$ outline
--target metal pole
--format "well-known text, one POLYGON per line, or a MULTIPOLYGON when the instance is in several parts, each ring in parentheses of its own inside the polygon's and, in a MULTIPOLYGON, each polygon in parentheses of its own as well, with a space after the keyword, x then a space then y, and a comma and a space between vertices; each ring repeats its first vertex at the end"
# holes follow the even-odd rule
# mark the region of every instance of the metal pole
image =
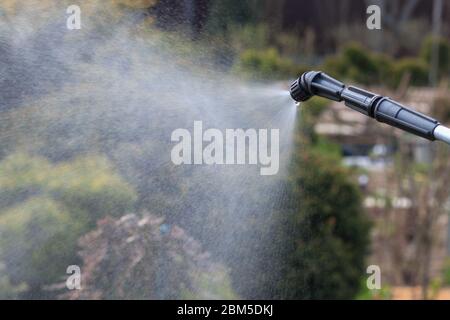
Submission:
POLYGON ((447 143, 450 144, 450 129, 442 125, 440 125, 435 129, 434 134, 434 135, 436 139, 447 143))

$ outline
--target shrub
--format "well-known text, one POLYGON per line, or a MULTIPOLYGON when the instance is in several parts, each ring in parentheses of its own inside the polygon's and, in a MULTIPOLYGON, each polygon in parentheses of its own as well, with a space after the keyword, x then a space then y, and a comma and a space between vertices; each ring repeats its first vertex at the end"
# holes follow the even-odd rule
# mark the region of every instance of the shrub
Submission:
POLYGON ((445 262, 444 263, 442 274, 442 277, 443 285, 448 286, 450 286, 450 258, 446 258, 445 262))
POLYGON ((307 70, 308 68, 298 65, 287 59, 281 57, 276 49, 271 48, 264 50, 258 50, 250 49, 245 51, 240 55, 235 67, 236 71, 248 74, 252 77, 263 79, 268 79, 294 77, 298 76, 307 70))
POLYGON ((423 41, 420 54, 421 58, 429 65, 431 64, 432 60, 433 48, 436 43, 439 55, 439 60, 438 69, 440 75, 447 75, 450 70, 450 42, 446 38, 440 37, 429 36, 423 41))
POLYGON ((199 243, 186 234, 182 228, 164 223, 164 219, 148 214, 141 217, 133 214, 129 214, 118 219, 107 218, 98 223, 98 227, 81 239, 83 265, 85 269, 83 290, 76 290, 62 296, 63 298, 80 299, 181 299, 185 298, 212 299, 225 299, 236 298, 231 289, 227 271, 223 266, 212 261, 208 253, 203 251, 199 243))
POLYGON ((318 153, 305 151, 297 157, 292 168, 290 183, 292 183, 290 197, 292 211, 286 217, 286 231, 290 229, 291 245, 285 247, 286 260, 284 264, 285 271, 280 283, 280 290, 283 294, 283 298, 298 299, 320 299, 339 298, 346 299, 353 298, 360 290, 359 284, 365 268, 364 259, 368 251, 370 222, 364 214, 358 189, 348 178, 348 172, 336 164, 334 157, 325 157, 318 153))
POLYGON ((70 215, 69 211, 50 199, 43 197, 29 199, 23 203, 2 212, 0 216, 0 231, 2 235, 0 239, 1 257, 6 266, 6 273, 14 283, 26 283, 31 289, 35 289, 46 283, 52 283, 64 275, 67 266, 75 262, 75 257, 76 240, 80 233, 80 223, 70 215))
POLYGON ((306 102, 301 102, 301 114, 299 115, 301 124, 300 127, 301 133, 300 137, 304 138, 304 144, 315 143, 317 142, 319 138, 314 128, 317 123, 318 119, 322 113, 328 106, 331 102, 327 99, 319 97, 314 97, 306 102))
POLYGON ((5 268, 4 264, 0 263, 0 299, 2 300, 6 300, 17 299, 22 292, 26 291, 27 287, 26 284, 22 283, 17 285, 12 284, 8 276, 5 272, 5 268))
POLYGON ((395 87, 399 85, 402 79, 406 74, 410 74, 410 84, 416 86, 424 86, 428 84, 428 76, 429 72, 427 66, 421 59, 413 58, 404 58, 399 60, 394 64, 393 73, 392 79, 390 84, 395 87))
POLYGON ((132 207, 136 197, 132 188, 114 173, 111 166, 105 158, 94 156, 85 156, 70 162, 52 164, 43 158, 33 157, 23 153, 17 153, 9 156, 0 163, 0 224, 0 261, 4 261, 6 268, 5 273, 13 283, 25 283, 29 288, 27 298, 39 293, 43 286, 54 282, 64 275, 67 266, 77 261, 76 251, 78 238, 84 233, 95 227, 95 221, 108 214, 119 216, 132 207))
POLYGON ((429 72, 427 64, 421 59, 417 58, 405 58, 397 60, 393 60, 386 55, 372 53, 361 46, 357 44, 349 44, 342 50, 340 54, 327 58, 323 65, 323 70, 335 77, 348 79, 364 85, 368 85, 381 84, 392 88, 396 88, 406 74, 410 74, 410 84, 417 86, 428 85, 428 74, 429 72))
POLYGON ((257 25, 245 25, 243 26, 239 25, 235 25, 231 26, 230 35, 231 33, 231 40, 233 47, 240 52, 248 49, 261 50, 268 47, 269 42, 268 35, 268 27, 262 23, 257 25))
POLYGON ((349 299, 354 298, 360 290, 360 283, 365 274, 365 258, 368 252, 371 224, 363 209, 358 188, 352 181, 348 170, 340 166, 338 150, 334 152, 324 152, 322 147, 323 141, 302 143, 311 139, 299 130, 296 147, 302 150, 293 157, 288 177, 281 189, 286 190, 279 212, 274 214, 270 225, 272 243, 266 246, 261 258, 263 266, 253 280, 260 284, 257 290, 270 288, 270 292, 257 292, 256 297, 282 299, 328 299, 332 298, 349 299))
POLYGON ((322 70, 332 76, 338 78, 342 78, 347 76, 347 67, 349 66, 346 66, 343 58, 339 55, 333 55, 335 56, 330 56, 326 58, 322 66, 321 65, 321 70, 322 70))
POLYGON ((31 196, 45 196, 57 201, 77 214, 86 213, 85 220, 95 226, 96 219, 108 214, 115 216, 122 214, 126 211, 132 209, 136 196, 133 189, 118 176, 114 172, 113 168, 105 158, 98 156, 87 156, 78 158, 70 162, 64 162, 53 165, 43 158, 30 156, 23 153, 17 153, 9 156, 0 163, 0 204, 5 207, 21 202, 31 196))
POLYGON ((355 44, 351 44, 344 48, 342 55, 343 55, 344 64, 349 67, 347 67, 347 76, 359 83, 366 84, 370 84, 374 82, 378 79, 379 68, 372 56, 370 52, 359 45, 355 44))
POLYGON ((73 161, 62 163, 54 167, 51 173, 52 181, 47 187, 54 198, 62 202, 66 207, 83 212, 88 214, 87 218, 90 225, 94 227, 97 220, 105 215, 120 216, 125 212, 132 209, 136 196, 131 186, 124 182, 120 176, 116 175, 110 163, 104 157, 91 156, 87 157, 81 157, 73 161))
POLYGON ((389 58, 379 55, 372 54, 370 51, 357 44, 352 43, 345 46, 339 54, 326 59, 323 65, 323 70, 335 77, 345 78, 359 83, 368 85, 369 84, 379 83, 384 77, 389 67, 389 58))

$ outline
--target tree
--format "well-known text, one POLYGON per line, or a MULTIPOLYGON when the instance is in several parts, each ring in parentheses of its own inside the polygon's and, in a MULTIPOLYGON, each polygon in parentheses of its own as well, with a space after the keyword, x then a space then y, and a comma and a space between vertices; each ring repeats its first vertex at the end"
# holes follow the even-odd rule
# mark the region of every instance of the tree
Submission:
POLYGON ((320 112, 320 100, 313 100, 303 110, 301 128, 297 136, 297 147, 300 151, 294 156, 290 171, 290 176, 286 186, 287 194, 282 215, 277 224, 279 241, 284 243, 284 251, 278 254, 281 259, 271 262, 271 266, 278 270, 278 288, 276 294, 277 298, 300 299, 322 299, 339 298, 346 299, 353 298, 359 291, 361 278, 365 270, 365 257, 368 252, 370 223, 361 206, 361 199, 357 187, 351 180, 349 171, 339 165, 339 159, 333 154, 324 154, 318 151, 316 139, 308 128, 320 112))
POLYGON ((44 284, 48 284, 63 276, 68 265, 76 262, 75 257, 76 240, 80 232, 80 225, 76 219, 72 219, 68 210, 63 208, 54 201, 47 198, 33 198, 12 208, 3 211, 0 216, 0 231, 2 235, 0 242, 1 257, 6 267, 6 273, 13 283, 26 283, 32 291, 37 290, 44 284))
POLYGON ((13 285, 8 277, 5 272, 5 267, 4 265, 0 263, 0 299, 5 300, 17 299, 22 292, 26 291, 27 287, 24 283, 17 285, 13 285))
POLYGON ((114 173, 109 163, 102 157, 88 156, 57 164, 51 164, 46 159, 16 152, 0 162, 0 221, 0 259, 6 267, 5 272, 13 284, 25 283, 29 289, 26 295, 31 298, 38 294, 41 296, 43 286, 58 281, 65 273, 67 266, 79 262, 76 255, 77 240, 80 236, 94 227, 97 220, 108 214, 117 216, 132 208, 136 197, 132 188, 114 173))
POLYGON ((360 288, 360 280, 365 271, 364 259, 368 252, 369 236, 369 222, 362 209, 359 193, 356 186, 351 181, 346 170, 335 164, 333 160, 310 151, 305 151, 294 161, 290 192, 291 209, 286 220, 286 227, 291 233, 290 245, 285 253, 287 259, 284 268, 285 275, 281 281, 281 290, 285 298, 297 299, 302 298, 322 299, 339 298, 353 298, 358 292, 360 288))
POLYGON ((249 239, 256 239, 259 245, 250 241, 238 249, 241 259, 245 258, 248 263, 241 263, 239 270, 232 274, 234 281, 244 278, 245 284, 238 292, 243 297, 253 299, 330 299, 334 298, 351 299, 359 292, 361 281, 366 269, 365 258, 368 253, 370 223, 362 208, 360 195, 356 185, 352 182, 350 171, 340 165, 340 155, 334 151, 323 151, 321 138, 314 133, 313 126, 326 103, 324 99, 313 99, 302 106, 301 117, 298 123, 295 147, 297 151, 293 156, 287 177, 278 183, 281 197, 276 200, 277 204, 265 212, 253 223, 246 222, 253 227, 247 232, 249 239))
POLYGON ((390 183, 391 193, 385 197, 388 203, 392 203, 394 197, 408 199, 411 204, 399 215, 398 209, 389 204, 382 212, 381 218, 384 222, 380 228, 379 237, 383 244, 385 256, 395 269, 391 276, 393 282, 414 286, 420 285, 423 299, 429 299, 429 291, 432 279, 432 265, 436 260, 442 235, 439 220, 448 213, 447 203, 449 198, 448 183, 450 176, 450 167, 447 161, 449 154, 447 146, 435 144, 430 151, 430 161, 426 163, 418 163, 414 157, 414 145, 405 139, 400 137, 397 142, 400 147, 396 155, 396 163, 394 169, 386 172, 390 183))
POLYGON ((236 297, 231 290, 227 271, 223 266, 212 261, 208 253, 203 251, 199 243, 187 235, 183 229, 175 225, 166 224, 163 218, 148 214, 141 216, 129 214, 118 219, 106 218, 100 221, 96 229, 83 237, 80 243, 82 248, 80 254, 83 261, 83 290, 76 290, 62 296, 63 298, 78 299, 180 299, 187 298, 210 299, 228 299, 236 297))
POLYGON ((259 1, 249 0, 251 1, 232 0, 224 2, 225 1, 216 0, 211 3, 209 16, 207 25, 206 26, 208 31, 222 33, 226 32, 234 24, 242 25, 250 23, 255 23, 259 17, 262 7, 259 1))

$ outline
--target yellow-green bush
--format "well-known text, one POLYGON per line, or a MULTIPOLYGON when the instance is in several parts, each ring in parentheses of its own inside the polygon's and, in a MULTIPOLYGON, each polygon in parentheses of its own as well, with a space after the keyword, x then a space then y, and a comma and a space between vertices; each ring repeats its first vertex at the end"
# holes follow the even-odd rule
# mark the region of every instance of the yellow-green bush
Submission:
POLYGON ((239 25, 234 25, 230 27, 230 34, 231 40, 233 47, 240 52, 248 49, 261 50, 267 47, 269 43, 269 39, 268 26, 263 24, 257 25, 247 25, 243 26, 239 25))
POLYGON ((73 209, 77 209, 88 214, 88 219, 91 224, 95 224, 96 220, 106 215, 119 216, 132 209, 133 204, 136 199, 135 191, 117 175, 115 174, 111 165, 104 157, 92 156, 90 157, 81 157, 71 162, 60 164, 54 167, 51 173, 52 179, 48 187, 52 196, 59 200, 66 206, 73 209))
POLYGON ((13 282, 24 282, 31 288, 36 288, 43 284, 56 281, 63 276, 68 265, 76 262, 75 256, 76 240, 80 234, 81 224, 75 217, 71 217, 70 211, 53 200, 43 197, 30 199, 18 205, 3 211, 0 216, 0 232, 2 236, 0 240, 1 257, 6 266, 6 272, 13 282))
POLYGON ((385 72, 385 67, 382 67, 383 64, 387 63, 387 59, 378 58, 368 50, 367 50, 360 45, 355 43, 351 43, 343 48, 343 49, 338 55, 327 58, 323 65, 323 70, 336 77, 344 78, 355 81, 359 83, 368 85, 379 82, 382 72, 385 72))
POLYGON ((15 153, 0 161, 0 261, 6 265, 5 273, 13 283, 25 283, 31 290, 27 293, 31 297, 45 285, 58 281, 65 273, 67 266, 78 261, 76 254, 77 240, 80 236, 94 227, 98 219, 108 215, 119 216, 132 209, 136 196, 134 190, 115 173, 112 167, 105 158, 97 156, 84 156, 69 162, 53 164, 41 157, 34 157, 24 153, 15 153))
POLYGON ((436 44, 437 48, 439 62, 438 65, 439 74, 441 75, 447 75, 450 70, 450 42, 446 38, 440 37, 428 36, 423 42, 421 49, 420 56, 429 66, 432 61, 433 49, 436 44))
POLYGON ((53 165, 43 158, 30 156, 23 153, 16 153, 5 158, 0 164, 0 204, 4 207, 18 203, 31 196, 47 196, 59 202, 74 211, 87 213, 86 219, 92 224, 99 218, 105 215, 119 216, 131 208, 136 198, 135 191, 115 173, 111 165, 105 158, 98 156, 87 156, 78 158, 70 162, 64 162, 53 165))
POLYGON ((288 59, 281 57, 277 50, 273 48, 271 48, 264 50, 260 50, 250 49, 243 52, 239 57, 239 59, 235 67, 235 71, 247 74, 254 78, 267 79, 296 77, 306 71, 309 68, 296 64, 288 59))
POLYGON ((396 60, 384 55, 370 52, 358 44, 349 44, 337 55, 327 58, 324 63, 322 69, 333 76, 350 80, 365 85, 384 85, 392 88, 396 88, 406 74, 410 74, 410 84, 416 86, 423 86, 428 84, 428 77, 429 69, 427 64, 422 58, 404 58, 396 60))
POLYGON ((416 58, 404 58, 395 62, 392 72, 392 76, 390 86, 398 86, 403 77, 407 74, 411 75, 410 76, 410 84, 417 86, 426 86, 428 83, 429 76, 428 78, 429 72, 428 67, 426 63, 420 59, 416 58))
POLYGON ((0 263, 0 299, 3 300, 8 300, 17 299, 21 293, 27 290, 27 285, 24 283, 17 284, 13 284, 8 276, 5 272, 5 268, 4 264, 0 263))

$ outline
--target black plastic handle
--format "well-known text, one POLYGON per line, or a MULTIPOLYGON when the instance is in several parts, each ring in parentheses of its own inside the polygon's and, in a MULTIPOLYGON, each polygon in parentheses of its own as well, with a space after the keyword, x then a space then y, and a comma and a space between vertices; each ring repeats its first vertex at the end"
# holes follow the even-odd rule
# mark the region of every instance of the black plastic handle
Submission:
POLYGON ((423 114, 405 107, 399 103, 388 98, 383 98, 375 105, 374 116, 379 122, 385 123, 433 141, 435 140, 434 132, 435 128, 441 124, 436 120, 423 114))
POLYGON ((379 121, 412 133, 429 140, 435 140, 434 133, 435 128, 441 124, 438 121, 430 117, 408 108, 393 100, 353 86, 347 87, 341 82, 329 76, 322 72, 312 71, 305 73, 291 85, 291 95, 295 101, 305 101, 315 95, 330 99, 336 101, 344 101, 345 105, 353 109, 379 121))

